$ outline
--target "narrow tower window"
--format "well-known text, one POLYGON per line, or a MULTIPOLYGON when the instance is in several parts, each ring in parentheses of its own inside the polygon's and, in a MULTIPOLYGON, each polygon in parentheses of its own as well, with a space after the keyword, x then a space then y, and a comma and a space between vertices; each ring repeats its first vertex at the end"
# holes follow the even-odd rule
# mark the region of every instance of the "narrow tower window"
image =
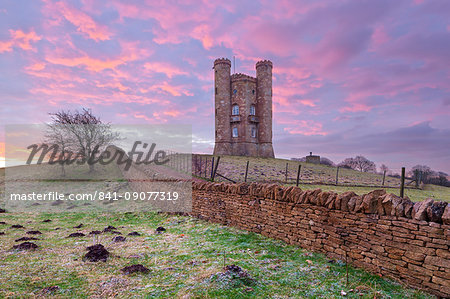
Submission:
POLYGON ((255 107, 256 106, 252 105, 250 107, 250 115, 255 115, 256 113, 255 107))
POLYGON ((256 138, 257 132, 257 131, 256 127, 252 127, 251 130, 251 137, 256 138))
POLYGON ((238 137, 238 128, 237 127, 233 127, 232 132, 232 137, 238 137))
POLYGON ((237 105, 233 105, 232 110, 232 115, 239 115, 239 106, 237 105))

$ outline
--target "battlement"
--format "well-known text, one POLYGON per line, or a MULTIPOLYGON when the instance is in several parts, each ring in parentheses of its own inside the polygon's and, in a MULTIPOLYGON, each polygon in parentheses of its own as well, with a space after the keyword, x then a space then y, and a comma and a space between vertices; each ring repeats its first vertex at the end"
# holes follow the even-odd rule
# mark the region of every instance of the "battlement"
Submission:
POLYGON ((266 65, 270 65, 268 66, 273 67, 273 63, 269 60, 260 60, 262 61, 258 61, 256 64, 256 68, 258 68, 259 66, 266 65))
POLYGON ((232 75, 231 76, 231 82, 242 81, 250 81, 256 83, 256 78, 250 76, 242 73, 236 73, 232 75))
POLYGON ((231 68, 231 61, 227 58, 219 58, 214 61, 214 66, 218 64, 226 64, 230 66, 231 68))

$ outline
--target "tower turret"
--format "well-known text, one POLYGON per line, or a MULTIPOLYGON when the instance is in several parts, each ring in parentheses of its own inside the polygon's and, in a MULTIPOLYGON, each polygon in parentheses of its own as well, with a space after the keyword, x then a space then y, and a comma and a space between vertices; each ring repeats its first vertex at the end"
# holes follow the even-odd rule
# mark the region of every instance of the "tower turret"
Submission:
POLYGON ((257 113, 259 117, 259 133, 258 137, 259 143, 259 156, 266 157, 274 157, 274 153, 272 143, 272 71, 273 65, 271 61, 267 60, 263 60, 256 63, 257 92, 257 113))
POLYGON ((231 65, 231 60, 224 58, 214 60, 214 69, 215 87, 214 91, 215 97, 215 142, 214 155, 231 154, 231 131, 230 126, 231 104, 231 81, 230 77, 231 65))

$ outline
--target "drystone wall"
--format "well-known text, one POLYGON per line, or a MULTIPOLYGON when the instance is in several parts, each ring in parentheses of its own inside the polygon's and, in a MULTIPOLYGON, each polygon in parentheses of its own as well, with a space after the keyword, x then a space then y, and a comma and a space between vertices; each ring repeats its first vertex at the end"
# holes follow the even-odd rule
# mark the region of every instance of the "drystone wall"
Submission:
POLYGON ((429 199, 417 204, 381 190, 376 190, 365 195, 359 196, 352 192, 340 194, 318 190, 303 191, 296 187, 284 187, 273 184, 235 184, 200 182, 193 182, 193 204, 192 215, 205 220, 232 226, 258 233, 325 254, 330 257, 342 259, 347 252, 349 260, 353 265, 400 281, 410 286, 423 289, 438 296, 450 297, 450 204, 429 199))

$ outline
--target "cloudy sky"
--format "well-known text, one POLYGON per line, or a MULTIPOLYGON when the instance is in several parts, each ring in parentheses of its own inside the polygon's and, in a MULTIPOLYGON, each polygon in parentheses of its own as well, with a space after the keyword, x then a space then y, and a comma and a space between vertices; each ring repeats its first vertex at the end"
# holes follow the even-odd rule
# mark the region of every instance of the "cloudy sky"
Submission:
MULTIPOLYGON (((285 158, 306 156, 310 151, 338 162, 347 157, 362 154, 379 164, 384 163, 397 172, 400 167, 426 164, 437 170, 450 172, 450 0, 374 0, 219 1, 143 1, 117 0, 33 1, 5 0, 0 2, 0 72, 1 126, 8 124, 40 123, 49 121, 48 113, 63 109, 90 108, 105 121, 117 124, 193 124, 193 152, 212 153, 214 139, 213 100, 213 62, 215 58, 236 56, 236 71, 255 76, 254 63, 261 59, 273 60, 274 146, 276 156, 285 158)), ((3 127, 0 142, 4 142, 3 127)))

